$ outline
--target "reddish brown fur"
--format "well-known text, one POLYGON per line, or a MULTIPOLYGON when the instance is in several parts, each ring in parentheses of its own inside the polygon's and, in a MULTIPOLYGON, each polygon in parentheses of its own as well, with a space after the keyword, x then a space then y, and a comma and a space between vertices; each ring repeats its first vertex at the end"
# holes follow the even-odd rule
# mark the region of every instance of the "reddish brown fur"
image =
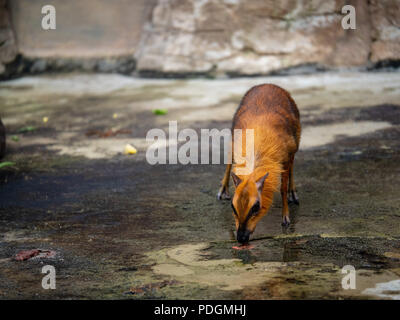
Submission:
MULTIPOLYGON (((283 222, 286 226, 289 222, 289 215, 287 195, 288 191, 293 201, 297 203, 293 174, 293 166, 294 156, 298 149, 300 141, 301 129, 299 112, 295 103, 288 92, 277 86, 268 83, 251 88, 244 96, 237 111, 234 115, 232 129, 254 129, 255 169, 248 175, 237 176, 233 174, 234 180, 241 183, 235 183, 236 188, 232 203, 237 213, 235 217, 237 230, 246 230, 251 234, 254 230, 257 223, 268 211, 272 203, 274 192, 278 190, 279 184, 279 177, 281 177, 282 212, 283 222), (257 200, 260 204, 261 209, 254 215, 248 216, 250 210, 257 200), (269 173, 262 187, 257 188, 256 181, 262 181, 262 177, 269 173)), ((228 198, 229 173, 232 166, 228 164, 219 194, 219 198, 228 198)), ((239 167, 235 162, 235 145, 233 145, 233 173, 239 167)))

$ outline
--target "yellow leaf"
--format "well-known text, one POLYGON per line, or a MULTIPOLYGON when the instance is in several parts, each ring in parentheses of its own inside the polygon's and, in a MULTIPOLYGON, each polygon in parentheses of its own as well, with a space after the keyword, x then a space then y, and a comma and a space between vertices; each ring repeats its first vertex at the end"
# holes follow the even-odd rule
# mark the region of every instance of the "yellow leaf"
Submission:
POLYGON ((135 154, 137 153, 137 149, 132 146, 133 145, 127 144, 125 147, 124 153, 127 154, 135 154))

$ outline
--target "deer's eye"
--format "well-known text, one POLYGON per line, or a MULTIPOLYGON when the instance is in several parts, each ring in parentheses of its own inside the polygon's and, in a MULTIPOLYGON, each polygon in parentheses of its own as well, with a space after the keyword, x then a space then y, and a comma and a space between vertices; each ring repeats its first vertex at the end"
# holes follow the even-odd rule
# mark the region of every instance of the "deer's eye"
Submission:
POLYGON ((257 213, 260 209, 260 203, 257 201, 253 206, 250 211, 250 215, 251 213, 252 215, 257 213))

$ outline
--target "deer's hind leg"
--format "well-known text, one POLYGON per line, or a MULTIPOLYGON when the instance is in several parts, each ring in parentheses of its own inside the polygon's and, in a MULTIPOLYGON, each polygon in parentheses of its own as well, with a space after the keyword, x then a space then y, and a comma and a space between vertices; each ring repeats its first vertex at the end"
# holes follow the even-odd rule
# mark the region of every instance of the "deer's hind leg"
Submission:
POLYGON ((296 190, 294 179, 293 169, 294 165, 294 155, 292 155, 290 160, 289 163, 289 188, 288 193, 289 191, 288 199, 288 203, 293 203, 298 205, 299 203, 299 199, 297 195, 296 190))
POLYGON ((220 200, 228 200, 230 199, 229 190, 229 183, 230 175, 232 164, 227 164, 224 176, 221 182, 221 187, 217 195, 217 199, 220 200))
POLYGON ((288 226, 290 223, 289 213, 288 202, 288 197, 287 199, 288 193, 288 187, 289 173, 290 171, 288 165, 284 170, 281 175, 281 187, 282 207, 282 226, 288 226))

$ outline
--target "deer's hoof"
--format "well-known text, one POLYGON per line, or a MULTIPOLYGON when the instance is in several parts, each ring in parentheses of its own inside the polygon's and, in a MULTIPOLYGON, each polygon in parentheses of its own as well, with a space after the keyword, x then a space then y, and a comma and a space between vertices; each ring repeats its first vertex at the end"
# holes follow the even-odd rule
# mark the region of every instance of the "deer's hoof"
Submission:
POLYGON ((290 220, 289 216, 284 216, 282 222, 282 226, 286 227, 290 225, 290 220))
POLYGON ((231 198, 228 191, 227 191, 225 187, 221 187, 221 188, 218 193, 217 195, 217 199, 220 200, 229 200, 231 198))

